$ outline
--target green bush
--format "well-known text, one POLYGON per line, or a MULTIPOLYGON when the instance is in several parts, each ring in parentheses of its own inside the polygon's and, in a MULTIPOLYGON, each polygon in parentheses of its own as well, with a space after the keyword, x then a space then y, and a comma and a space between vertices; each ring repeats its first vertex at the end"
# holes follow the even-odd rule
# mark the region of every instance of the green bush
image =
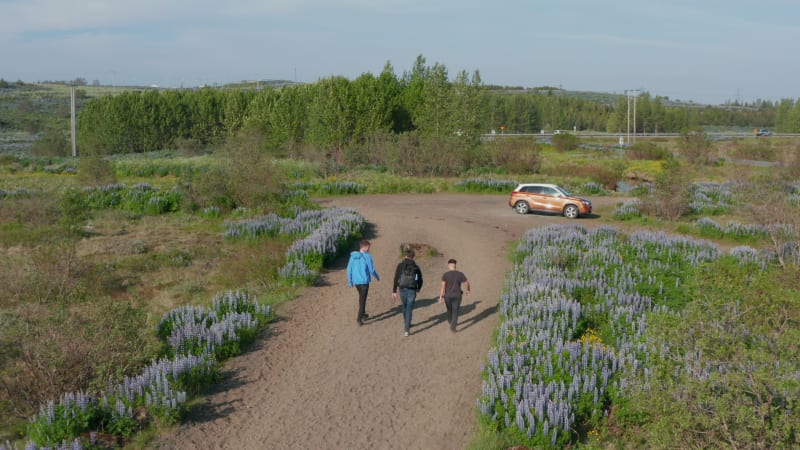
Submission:
POLYGON ((786 271, 742 265, 732 258, 721 258, 718 262, 702 267, 687 284, 693 299, 680 314, 661 314, 651 320, 651 342, 671 351, 652 353, 663 355, 654 362, 650 391, 639 391, 616 417, 614 425, 652 448, 717 448, 723 445, 732 448, 796 448, 800 443, 800 419, 796 413, 800 405, 800 386, 797 375, 800 349, 796 344, 800 338, 800 308, 795 300, 800 297, 799 273, 796 268, 786 271))
POLYGON ((37 156, 69 156, 71 152, 70 149, 70 144, 63 130, 55 128, 49 128, 44 131, 41 137, 36 140, 32 145, 30 149, 32 155, 37 156))
POLYGON ((579 142, 577 137, 569 133, 560 133, 562 134, 557 134, 552 137, 552 144, 556 150, 562 152, 575 149, 577 148, 579 142))
POLYGON ((103 157, 95 155, 83 156, 79 159, 78 169, 78 180, 81 185, 86 186, 100 186, 115 183, 117 180, 113 164, 103 157))
POLYGON ((213 167, 193 174, 189 183, 184 186, 187 200, 186 206, 191 210, 196 210, 201 208, 214 207, 218 208, 223 211, 230 211, 238 206, 232 197, 227 181, 227 176, 225 170, 221 168, 213 167))
POLYGON ((263 151, 263 136, 258 132, 251 130, 246 130, 231 137, 226 141, 221 153, 224 158, 224 173, 227 196, 233 200, 235 206, 254 207, 268 202, 281 192, 281 187, 283 183, 283 175, 273 163, 268 154, 263 151))
POLYGON ((483 144, 483 150, 488 154, 489 162, 492 166, 496 167, 509 174, 535 174, 540 172, 542 163, 541 146, 537 142, 519 138, 509 137, 495 137, 492 140, 483 144))
POLYGON ((731 155, 736 159, 747 160, 772 161, 778 160, 779 154, 779 150, 772 145, 770 139, 759 139, 754 142, 750 141, 734 141, 734 147, 731 155))
POLYGON ((114 184, 86 190, 84 194, 88 207, 95 209, 120 209, 142 214, 157 215, 178 211, 182 201, 182 194, 177 190, 162 191, 153 188, 148 184, 142 183, 129 188, 124 185, 114 184))
POLYGON ((679 151, 686 159, 690 164, 697 165, 709 165, 713 160, 714 145, 709 136, 704 132, 700 130, 689 130, 681 133, 678 144, 679 151))
POLYGON ((507 193, 514 189, 518 184, 518 182, 513 180, 499 180, 491 178, 473 178, 456 182, 452 189, 457 192, 463 192, 480 193, 484 192, 495 193, 507 193))
POLYGON ((74 190, 67 190, 62 196, 60 205, 61 213, 60 223, 67 231, 72 233, 79 232, 90 216, 89 211, 89 204, 86 199, 85 195, 78 191, 74 190))
POLYGON ((187 138, 177 138, 174 142, 175 148, 182 154, 191 156, 200 155, 204 153, 205 147, 202 142, 197 139, 187 138))
POLYGON ((666 160, 672 158, 672 155, 670 151, 659 146, 655 143, 647 141, 645 142, 638 142, 625 149, 625 157, 630 160, 666 160))
POLYGON ((172 160, 164 158, 158 158, 154 159, 131 159, 117 160, 115 163, 115 170, 120 176, 135 177, 161 177, 170 176, 188 178, 195 176, 195 174, 202 173, 208 166, 202 163, 196 163, 189 159, 182 159, 172 160))
POLYGON ((668 220, 675 220, 690 212, 690 190, 689 175, 675 158, 664 162, 664 170, 656 176, 653 190, 640 190, 644 194, 640 199, 640 212, 668 220))

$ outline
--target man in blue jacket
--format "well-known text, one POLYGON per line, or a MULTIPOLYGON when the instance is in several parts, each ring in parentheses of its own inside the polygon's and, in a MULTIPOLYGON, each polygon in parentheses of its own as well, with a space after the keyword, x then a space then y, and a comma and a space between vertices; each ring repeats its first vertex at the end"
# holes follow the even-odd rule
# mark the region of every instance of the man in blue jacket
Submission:
POLYGON ((360 250, 351 252, 347 267, 348 287, 355 287, 358 292, 358 297, 359 305, 357 321, 358 325, 362 325, 364 321, 368 316, 365 311, 366 301, 369 289, 369 284, 373 276, 377 281, 381 281, 374 267, 373 259, 369 253, 371 243, 367 240, 361 240, 360 244, 360 250))

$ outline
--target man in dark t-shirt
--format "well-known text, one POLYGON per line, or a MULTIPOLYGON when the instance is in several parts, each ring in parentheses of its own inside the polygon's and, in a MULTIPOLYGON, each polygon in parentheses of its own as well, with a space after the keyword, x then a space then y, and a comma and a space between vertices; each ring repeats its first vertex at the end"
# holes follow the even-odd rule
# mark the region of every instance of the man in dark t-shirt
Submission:
POLYGON ((456 270, 457 261, 451 258, 448 262, 449 270, 443 274, 439 300, 440 303, 444 302, 447 309, 447 315, 451 332, 455 332, 463 293, 462 286, 466 291, 467 295, 471 295, 471 288, 468 280, 464 273, 456 270))

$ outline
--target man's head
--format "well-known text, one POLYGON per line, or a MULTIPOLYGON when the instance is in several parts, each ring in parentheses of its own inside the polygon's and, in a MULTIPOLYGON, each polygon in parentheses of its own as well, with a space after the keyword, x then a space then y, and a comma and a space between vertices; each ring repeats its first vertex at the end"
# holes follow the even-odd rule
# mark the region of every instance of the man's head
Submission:
POLYGON ((455 269, 456 265, 457 265, 457 261, 456 260, 451 258, 451 259, 448 260, 448 265, 451 269, 455 269))
POLYGON ((369 249, 371 245, 370 241, 366 240, 361 240, 359 244, 360 246, 360 251, 364 252, 369 250, 369 249))
POLYGON ((413 259, 415 258, 415 254, 414 250, 409 248, 405 252, 405 257, 409 259, 413 259))

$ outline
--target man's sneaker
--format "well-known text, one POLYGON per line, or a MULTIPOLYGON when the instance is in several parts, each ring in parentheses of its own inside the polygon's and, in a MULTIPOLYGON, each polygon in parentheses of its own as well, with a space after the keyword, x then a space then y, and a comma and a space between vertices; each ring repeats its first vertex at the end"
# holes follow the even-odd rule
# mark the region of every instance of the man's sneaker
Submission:
POLYGON ((407 331, 403 334, 407 337, 410 335, 408 331, 407 331))

